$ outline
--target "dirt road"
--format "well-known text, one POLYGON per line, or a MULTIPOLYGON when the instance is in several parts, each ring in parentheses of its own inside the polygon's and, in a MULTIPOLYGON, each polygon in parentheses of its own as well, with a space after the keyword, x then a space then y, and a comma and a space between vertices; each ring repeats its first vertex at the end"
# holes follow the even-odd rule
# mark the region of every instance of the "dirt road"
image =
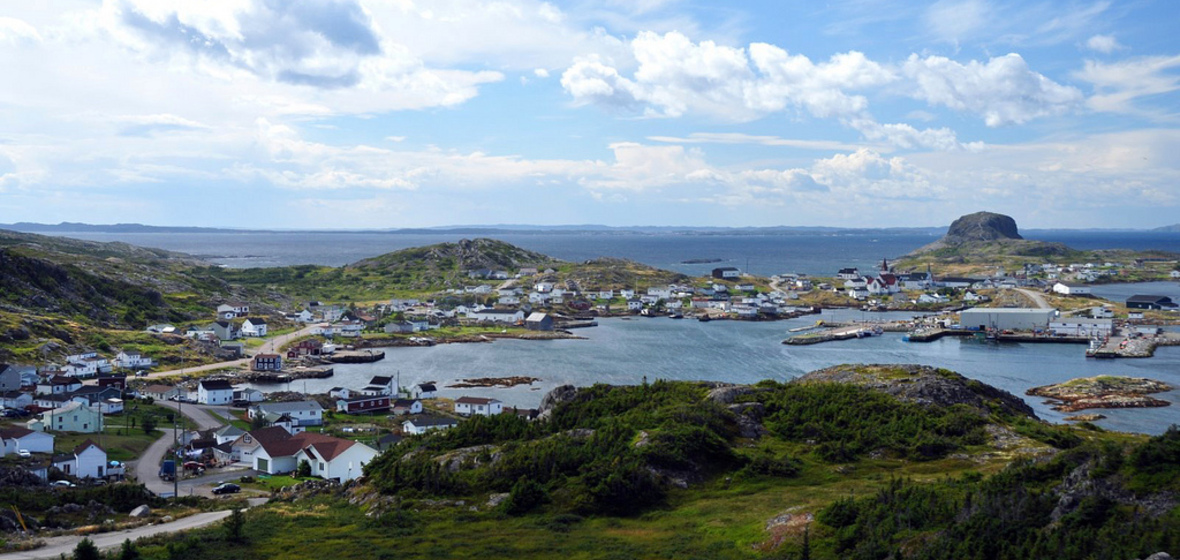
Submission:
POLYGON ((1021 288, 1015 288, 1015 290, 1034 302, 1035 306, 1042 309, 1046 309, 1051 308, 1043 296, 1043 295, 1032 290, 1021 288))
MULTIPOLYGON (((156 372, 136 379, 153 379, 177 375, 210 371, 219 369, 240 367, 249 364, 249 359, 237 360, 171 370, 156 372)), ((282 346, 295 339, 313 334, 314 330, 321 327, 321 325, 309 325, 301 330, 268 339, 263 345, 256 349, 248 349, 247 354, 251 356, 264 353, 276 353, 282 346)))

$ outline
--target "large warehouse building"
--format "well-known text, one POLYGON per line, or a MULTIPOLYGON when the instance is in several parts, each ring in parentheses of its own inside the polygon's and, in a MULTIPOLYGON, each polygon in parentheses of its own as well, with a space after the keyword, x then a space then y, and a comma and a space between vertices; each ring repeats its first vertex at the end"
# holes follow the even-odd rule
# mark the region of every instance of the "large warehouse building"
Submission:
POLYGON ((1050 322, 1059 313, 1054 309, 1016 308, 973 308, 965 310, 960 313, 960 324, 966 328, 977 328, 984 330, 991 328, 1002 330, 1046 330, 1050 322))

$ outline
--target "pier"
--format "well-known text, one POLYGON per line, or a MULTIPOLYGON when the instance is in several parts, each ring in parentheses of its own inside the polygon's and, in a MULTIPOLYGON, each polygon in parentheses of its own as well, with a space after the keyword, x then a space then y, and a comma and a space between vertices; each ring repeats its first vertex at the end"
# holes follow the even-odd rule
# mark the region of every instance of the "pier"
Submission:
POLYGON ((365 350, 363 351, 339 351, 324 358, 333 363, 349 364, 362 363, 370 363, 379 361, 385 358, 384 351, 365 350))

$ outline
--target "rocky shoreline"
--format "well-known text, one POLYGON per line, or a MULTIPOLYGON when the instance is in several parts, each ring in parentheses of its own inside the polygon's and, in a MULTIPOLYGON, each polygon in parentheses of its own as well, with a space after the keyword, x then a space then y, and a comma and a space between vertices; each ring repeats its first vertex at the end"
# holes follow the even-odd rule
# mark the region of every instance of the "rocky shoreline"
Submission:
POLYGON ((538 378, 525 376, 510 376, 508 377, 490 377, 461 379, 446 386, 448 388, 473 388, 480 387, 484 388, 495 387, 509 388, 519 385, 529 385, 542 379, 538 378))
POLYGON ((1169 391, 1173 389, 1169 384, 1149 379, 1112 376, 1097 376, 1071 380, 1064 383, 1033 388, 1026 391, 1027 395, 1048 398, 1056 411, 1071 412, 1099 408, 1141 408, 1170 406, 1170 402, 1148 396, 1149 394, 1169 391))

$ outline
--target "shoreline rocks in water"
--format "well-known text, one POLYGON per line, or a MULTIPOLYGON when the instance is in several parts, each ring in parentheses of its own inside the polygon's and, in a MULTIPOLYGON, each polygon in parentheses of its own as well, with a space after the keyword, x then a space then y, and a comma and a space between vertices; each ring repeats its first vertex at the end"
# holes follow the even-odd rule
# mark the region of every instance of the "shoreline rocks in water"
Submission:
POLYGON ((1091 422, 1101 420, 1107 418, 1105 415, 1099 414, 1081 414, 1070 416, 1064 418, 1065 421, 1076 422, 1091 422))
POLYGON ((1026 394, 1048 398, 1058 403, 1052 409, 1064 412, 1075 412, 1088 409, 1101 408, 1140 408, 1168 406, 1172 403, 1146 395, 1173 390, 1170 385, 1156 380, 1116 376, 1098 376, 1094 377, 1074 379, 1063 383, 1029 389, 1026 394))
POLYGON ((540 378, 524 376, 512 376, 508 377, 493 377, 462 379, 458 380, 458 382, 447 385, 448 388, 500 387, 511 387, 519 385, 528 385, 541 380, 540 378))

